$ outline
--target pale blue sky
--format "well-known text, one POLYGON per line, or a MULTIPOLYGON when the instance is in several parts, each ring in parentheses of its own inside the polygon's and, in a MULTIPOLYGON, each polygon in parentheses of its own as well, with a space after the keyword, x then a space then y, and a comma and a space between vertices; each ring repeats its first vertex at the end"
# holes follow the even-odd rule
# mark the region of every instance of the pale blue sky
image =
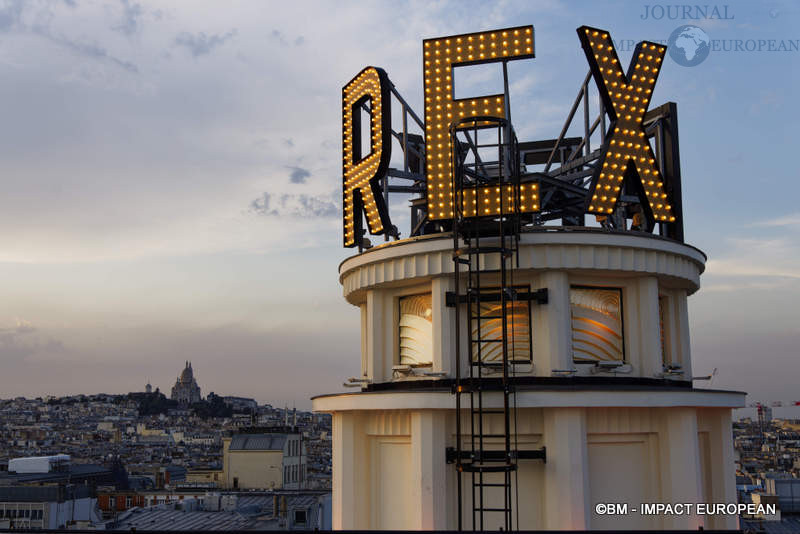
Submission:
MULTIPOLYGON (((0 2, 0 350, 0 396, 139 391, 147 380, 168 390, 186 359, 191 359, 204 394, 211 391, 309 407, 308 396, 336 390, 359 366, 358 312, 343 301, 337 279, 338 263, 351 252, 340 247, 340 87, 366 65, 382 66, 410 104, 420 111, 422 38, 533 23, 536 33, 536 59, 511 64, 513 120, 521 140, 556 137, 587 68, 575 31, 582 24, 608 29, 616 40, 665 40, 679 24, 696 24, 713 39, 796 40, 800 9, 791 2, 725 2, 729 20, 642 20, 648 2, 231 2, 108 2, 0 2)), ((800 189, 794 164, 799 52, 713 52, 699 66, 687 68, 666 59, 652 103, 678 102, 687 241, 707 252, 710 259, 701 291, 690 299, 694 367, 698 375, 719 367, 714 386, 751 391, 753 400, 800 400, 797 305, 800 294, 800 189)), ((483 81, 478 74, 464 83, 479 90, 483 81)), ((631 52, 619 51, 626 66, 631 52)))

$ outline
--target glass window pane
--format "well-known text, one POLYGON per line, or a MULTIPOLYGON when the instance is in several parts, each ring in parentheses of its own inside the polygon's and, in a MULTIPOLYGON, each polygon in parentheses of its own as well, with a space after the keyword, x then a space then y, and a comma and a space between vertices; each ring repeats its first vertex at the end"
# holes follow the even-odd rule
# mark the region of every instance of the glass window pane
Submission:
POLYGON ((400 317, 399 321, 400 357, 400 364, 404 365, 417 366, 431 365, 432 361, 433 330, 432 321, 432 294, 406 296, 399 299, 400 317))
POLYGON ((622 294, 620 288, 604 288, 572 287, 570 293, 572 323, 573 357, 575 362, 624 361, 624 345, 622 315, 622 294))
MULTIPOLYGON (((502 331, 502 304, 498 302, 481 302, 480 307, 480 319, 476 318, 471 319, 472 345, 473 360, 477 361, 480 355, 481 361, 488 363, 502 363, 503 356, 502 331)), ((508 359, 511 361, 530 361, 531 355, 530 303, 526 300, 506 301, 507 341, 508 359)), ((518 291, 527 291, 527 288, 517 288, 518 291)))

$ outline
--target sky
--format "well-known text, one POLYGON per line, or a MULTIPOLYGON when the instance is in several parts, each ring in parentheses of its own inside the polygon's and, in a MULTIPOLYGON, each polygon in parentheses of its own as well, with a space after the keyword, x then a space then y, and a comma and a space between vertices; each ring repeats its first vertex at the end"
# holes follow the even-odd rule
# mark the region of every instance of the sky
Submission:
MULTIPOLYGON (((0 397, 141 391, 147 381, 167 392, 188 358, 203 391, 248 396, 264 402, 310 408, 310 396, 341 390, 341 383, 360 368, 359 312, 342 298, 337 265, 354 251, 341 247, 341 87, 366 65, 382 66, 405 99, 422 114, 422 39, 527 24, 535 27, 536 58, 509 64, 513 122, 520 140, 556 138, 588 68, 574 29, 584 24, 607 29, 615 40, 666 40, 678 25, 697 25, 713 40, 797 41, 800 6, 789 2, 727 2, 715 5, 723 18, 669 18, 669 4, 595 1, 420 2, 250 2, 40 1, 0 1, 0 397)), ((702 287, 689 304, 694 373, 705 374, 718 369, 712 387, 749 391, 748 401, 800 400, 800 331, 796 305, 800 298, 800 185, 793 161, 797 141, 791 133, 800 118, 795 95, 800 77, 800 52, 713 50, 702 64, 688 68, 666 58, 651 104, 678 102, 686 240, 709 254, 702 287)), ((493 82, 490 69, 469 72, 456 82, 476 95, 493 82)), ((407 213, 395 216, 403 236, 408 234, 407 213)), ((626 66, 632 52, 620 49, 621 62, 626 66)))

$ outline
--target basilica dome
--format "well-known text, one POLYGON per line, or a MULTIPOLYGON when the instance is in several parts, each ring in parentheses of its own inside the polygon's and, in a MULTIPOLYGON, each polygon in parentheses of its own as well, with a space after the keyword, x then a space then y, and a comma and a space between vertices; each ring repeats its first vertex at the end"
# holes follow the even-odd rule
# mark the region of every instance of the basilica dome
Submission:
POLYGON ((178 381, 182 384, 191 384, 194 380, 192 367, 190 362, 186 362, 186 366, 181 373, 178 381))
POLYGON ((201 391, 194 377, 191 362, 186 361, 185 366, 172 389, 171 395, 171 399, 178 401, 182 405, 192 404, 201 400, 201 391))

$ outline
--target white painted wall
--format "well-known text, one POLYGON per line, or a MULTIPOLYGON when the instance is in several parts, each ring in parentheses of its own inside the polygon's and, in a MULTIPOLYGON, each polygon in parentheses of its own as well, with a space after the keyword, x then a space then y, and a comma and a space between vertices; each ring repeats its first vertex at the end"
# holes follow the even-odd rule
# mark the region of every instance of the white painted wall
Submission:
MULTIPOLYGON (((547 448, 547 461, 521 460, 518 476, 520 529, 659 529, 736 528, 736 519, 723 516, 708 518, 693 516, 643 516, 637 513, 615 517, 597 515, 594 511, 596 503, 627 503, 636 508, 643 502, 735 502, 729 408, 651 408, 623 407, 615 408, 526 408, 517 413, 520 448, 547 448), (723 454, 702 454, 700 443, 706 443, 723 454)), ((333 477, 333 520, 335 529, 457 529, 456 477, 454 465, 445 463, 445 447, 456 445, 454 410, 396 410, 355 410, 334 412, 333 477)), ((464 528, 471 528, 470 477, 463 475, 464 528)), ((502 523, 488 518, 484 528, 495 529, 502 523)), ((487 494, 486 502, 500 502, 500 496, 487 494)))
MULTIPOLYGON (((532 365, 517 365, 517 375, 553 376, 555 371, 574 369, 582 376, 625 376, 649 378, 664 378, 664 360, 662 356, 659 296, 667 301, 664 325, 669 363, 681 365, 684 373, 666 376, 678 380, 691 380, 691 363, 688 326, 687 295, 697 289, 697 280, 702 264, 695 249, 660 240, 644 240, 657 243, 656 250, 637 250, 632 244, 641 244, 642 237, 614 236, 617 246, 611 247, 596 242, 597 236, 591 235, 583 242, 558 245, 551 239, 546 243, 523 243, 521 257, 529 260, 514 272, 514 283, 534 289, 548 288, 549 303, 532 306, 531 318, 533 354, 532 365), (590 363, 573 364, 570 295, 570 286, 621 287, 626 367, 614 372, 604 371, 590 363)), ((455 377, 456 343, 455 309, 446 305, 446 293, 454 288, 448 249, 452 244, 447 240, 431 240, 363 254, 345 262, 341 269, 347 300, 360 307, 362 332, 360 375, 374 382, 428 379, 433 375, 455 377), (408 372, 392 371, 399 363, 399 299, 406 295, 432 293, 433 348, 430 357, 431 365, 408 372), (426 247, 413 254, 403 254, 422 245, 426 247)), ((468 326, 465 307, 462 307, 460 328, 463 335, 468 326)), ((495 275, 484 275, 486 285, 500 284, 495 275)), ((466 336, 459 339, 462 355, 467 353, 466 336)), ((461 358, 462 375, 467 373, 466 358, 461 358)))
MULTIPOLYGON (((517 393, 516 434, 521 449, 547 448, 547 462, 526 459, 518 464, 519 529, 582 529, 621 528, 664 529, 736 528, 736 520, 728 517, 649 517, 638 514, 611 518, 594 513, 596 503, 626 503, 638 507, 641 502, 736 502, 730 411, 744 404, 744 394, 683 388, 618 389, 609 384, 601 388, 520 388, 517 393)), ((665 330, 667 362, 683 366, 683 374, 672 378, 691 380, 687 296, 697 290, 706 257, 694 248, 669 241, 632 236, 575 233, 524 235, 514 283, 549 289, 549 303, 532 309, 533 364, 517 368, 519 375, 546 377, 573 367, 570 293, 571 284, 622 288, 626 373, 628 377, 663 378, 659 297, 666 297, 665 330)), ((445 448, 457 444, 454 396, 445 390, 397 390, 315 397, 314 410, 333 414, 333 526, 337 529, 454 529, 458 527, 457 477, 454 465, 445 464, 445 448)), ((361 308, 362 343, 360 373, 376 383, 431 379, 431 374, 443 373, 443 378, 455 377, 457 342, 466 356, 466 317, 462 319, 460 340, 456 338, 455 310, 444 305, 446 292, 453 289, 451 240, 438 238, 419 238, 384 245, 344 261, 339 272, 346 300, 361 308), (398 298, 431 291, 434 333, 430 367, 397 374, 391 368, 398 364, 398 298)), ((471 528, 470 476, 463 476, 464 528, 471 528)), ((577 374, 607 378, 615 375, 582 365, 577 374)), ((486 395, 486 407, 500 407, 500 395, 486 395)), ((467 429, 468 415, 463 414, 462 429, 467 429)), ((466 373, 466 357, 462 357, 462 374, 466 373)), ((490 520, 483 528, 499 528, 490 520)))

